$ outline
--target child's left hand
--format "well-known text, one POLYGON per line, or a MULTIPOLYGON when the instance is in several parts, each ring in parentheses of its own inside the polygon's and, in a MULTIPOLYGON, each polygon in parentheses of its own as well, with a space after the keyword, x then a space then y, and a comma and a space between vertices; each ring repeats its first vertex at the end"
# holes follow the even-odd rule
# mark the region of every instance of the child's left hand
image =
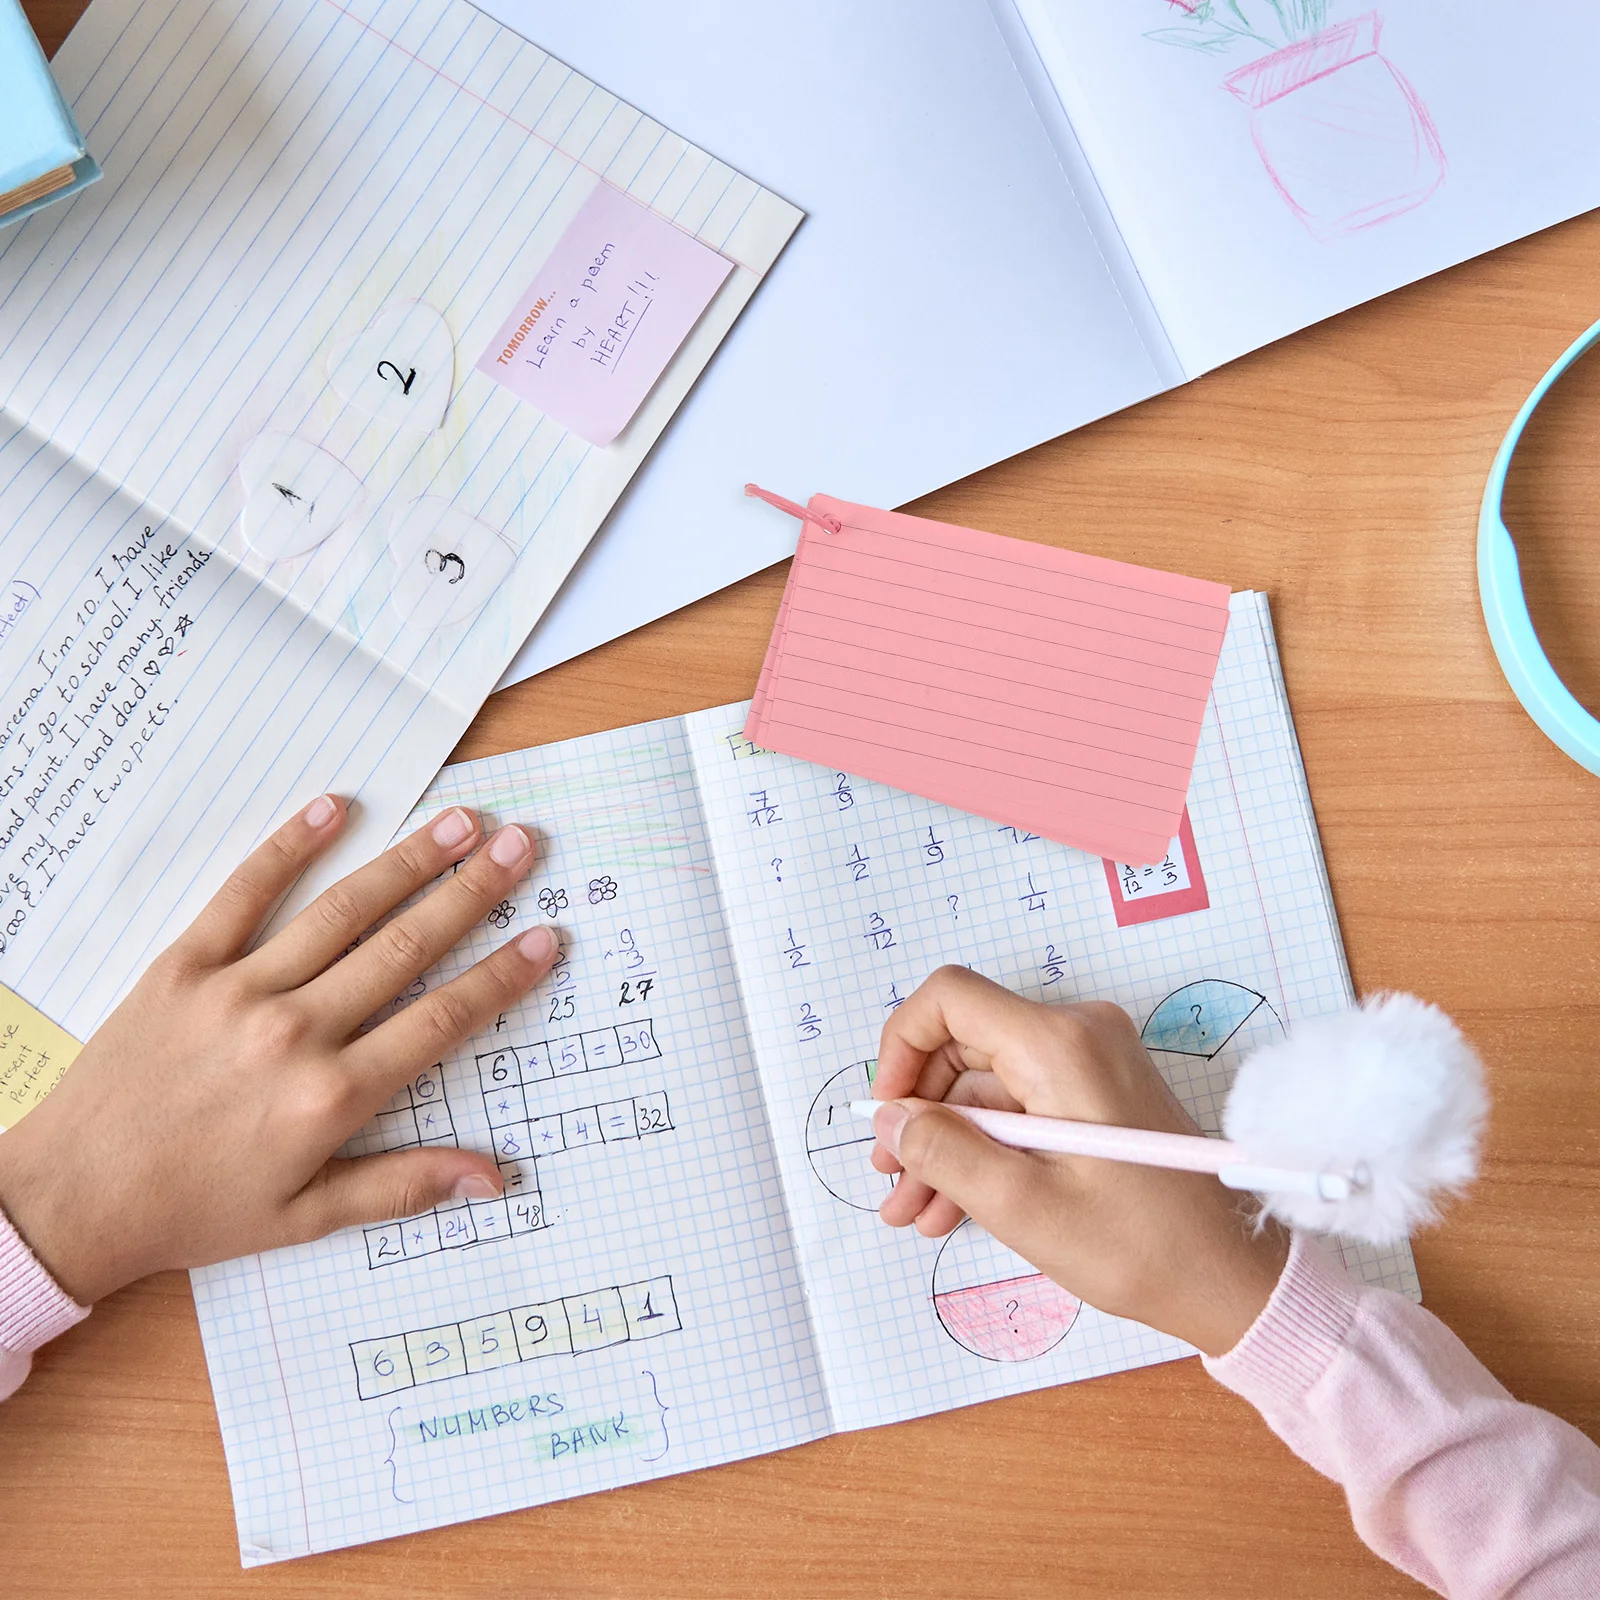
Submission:
POLYGON ((314 1238, 342 1227, 419 1212, 448 1199, 487 1199, 503 1189, 494 1161, 470 1150, 438 1147, 341 1160, 332 1154, 405 1083, 489 1023, 550 971, 559 947, 550 929, 532 929, 365 1034, 361 1025, 439 960, 511 892, 534 858, 530 834, 505 826, 441 885, 354 950, 356 937, 472 852, 482 836, 477 818, 454 807, 327 891, 259 949, 250 944, 273 905, 344 826, 345 804, 324 796, 282 827, 233 874, 187 932, 157 959, 43 1102, 0 1138, 0 1207, 63 1288, 84 1304, 157 1269, 199 1265, 314 1238))

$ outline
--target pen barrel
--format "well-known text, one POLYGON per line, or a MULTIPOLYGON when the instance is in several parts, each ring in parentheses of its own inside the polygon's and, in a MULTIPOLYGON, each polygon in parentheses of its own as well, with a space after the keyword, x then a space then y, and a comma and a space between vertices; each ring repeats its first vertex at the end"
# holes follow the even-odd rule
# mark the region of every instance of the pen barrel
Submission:
POLYGON ((1033 1116, 976 1107, 950 1106, 994 1140, 1012 1147, 1086 1156, 1217 1175, 1224 1167, 1249 1165, 1249 1157, 1238 1144, 1220 1139, 1033 1116))

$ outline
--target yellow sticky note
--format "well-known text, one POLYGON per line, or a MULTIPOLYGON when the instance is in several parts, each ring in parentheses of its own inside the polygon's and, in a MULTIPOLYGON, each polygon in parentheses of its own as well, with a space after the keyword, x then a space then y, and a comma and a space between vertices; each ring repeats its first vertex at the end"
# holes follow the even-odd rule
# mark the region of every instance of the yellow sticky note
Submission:
POLYGON ((82 1044, 5 986, 0 985, 0 1129, 11 1127, 47 1095, 80 1051, 82 1044))

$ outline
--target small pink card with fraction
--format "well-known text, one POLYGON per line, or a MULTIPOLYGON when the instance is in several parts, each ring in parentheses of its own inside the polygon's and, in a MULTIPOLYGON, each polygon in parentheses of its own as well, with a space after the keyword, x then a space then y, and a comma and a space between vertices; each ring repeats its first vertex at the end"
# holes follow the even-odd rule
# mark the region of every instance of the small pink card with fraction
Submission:
POLYGON ((1178 834, 1171 840, 1164 856, 1154 864, 1138 865, 1106 859, 1103 863, 1110 893, 1114 918, 1119 927, 1128 927, 1209 908, 1209 899, 1188 813, 1185 806, 1178 834))
POLYGON ((594 446, 610 444, 627 425, 731 271, 733 263, 685 231, 603 181, 591 193, 476 365, 477 369, 594 446))
POLYGON ((818 496, 809 502, 796 555, 744 733, 762 747, 859 775, 1140 868, 1164 860, 1180 828, 1201 726, 1229 616, 1228 586, 818 496))

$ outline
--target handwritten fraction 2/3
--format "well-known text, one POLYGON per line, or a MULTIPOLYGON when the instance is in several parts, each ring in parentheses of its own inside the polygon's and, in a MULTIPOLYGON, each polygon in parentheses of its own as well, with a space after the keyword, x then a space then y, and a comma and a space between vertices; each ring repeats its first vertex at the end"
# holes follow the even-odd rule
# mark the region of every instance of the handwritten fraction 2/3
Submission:
POLYGON ((935 1261, 931 1289, 934 1310, 944 1331, 968 1352, 988 1360, 1015 1362, 1032 1360, 1052 1350, 1066 1338, 1079 1314, 1081 1302, 969 1220, 949 1236, 935 1261))
POLYGON ((853 1063, 830 1076, 812 1103, 806 1125, 806 1150, 809 1163, 819 1182, 834 1198, 856 1209, 874 1213, 892 1188, 892 1178, 875 1170, 869 1159, 874 1140, 871 1125, 851 1115, 850 1102, 869 1099, 877 1064, 875 1059, 853 1063))

